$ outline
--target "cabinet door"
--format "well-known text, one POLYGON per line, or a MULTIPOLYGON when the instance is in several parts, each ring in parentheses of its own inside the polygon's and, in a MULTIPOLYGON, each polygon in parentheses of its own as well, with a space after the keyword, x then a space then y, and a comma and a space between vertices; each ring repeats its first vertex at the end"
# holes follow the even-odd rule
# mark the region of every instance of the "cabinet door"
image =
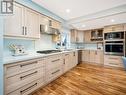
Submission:
POLYGON ((27 8, 25 8, 25 27, 26 25, 25 30, 25 35, 27 35, 27 37, 34 38, 40 38, 39 24, 39 14, 36 12, 27 8))
POLYGON ((71 57, 70 53, 67 53, 63 56, 65 56, 64 59, 64 72, 68 71, 70 69, 71 65, 70 66, 72 59, 71 61, 71 57))
POLYGON ((70 60, 72 60, 71 65, 72 63, 71 67, 75 67, 78 63, 78 53, 79 52, 76 51, 72 52, 72 53, 71 57, 72 55, 72 59, 70 60))
POLYGON ((82 61, 85 62, 83 61, 88 62, 90 61, 90 51, 88 50, 83 50, 82 53, 82 61))
POLYGON ((103 53, 103 51, 95 51, 95 63, 101 64, 105 63, 103 61, 103 56, 104 58, 103 53))
POLYGON ((14 3, 14 14, 12 15, 6 16, 4 22, 5 22, 4 29, 5 30, 4 33, 5 36, 14 36, 12 37, 17 36, 24 36, 24 26, 23 28, 24 22, 23 23, 24 19, 24 14, 23 16, 24 11, 24 7, 18 4, 14 3))
POLYGON ((124 25, 123 24, 119 24, 119 25, 105 26, 104 28, 104 32, 115 32, 124 31, 124 25))
POLYGON ((91 31, 84 31, 84 42, 88 43, 91 42, 91 31))
POLYGON ((76 43, 77 39, 77 31, 75 30, 71 30, 70 34, 71 32, 71 43, 76 43))
POLYGON ((95 57, 96 51, 92 50, 90 50, 90 61, 91 63, 95 63, 95 59, 97 59, 95 57))
POLYGON ((82 31, 77 31, 77 42, 82 43, 84 42, 84 32, 82 31))
POLYGON ((49 19, 46 17, 40 14, 39 15, 39 24, 42 25, 40 24, 45 25, 49 25, 49 19))

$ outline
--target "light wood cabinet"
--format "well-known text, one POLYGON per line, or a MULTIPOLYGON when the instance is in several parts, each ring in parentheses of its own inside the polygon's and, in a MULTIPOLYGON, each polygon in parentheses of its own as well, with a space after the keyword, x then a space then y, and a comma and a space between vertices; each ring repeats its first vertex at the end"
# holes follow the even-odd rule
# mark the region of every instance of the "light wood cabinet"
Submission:
POLYGON ((58 54, 60 55, 55 55, 47 57, 46 64, 46 76, 47 74, 46 78, 46 82, 49 83, 49 82, 54 80, 54 79, 58 77, 62 74, 63 74, 63 59, 62 54, 58 54))
POLYGON ((65 53, 64 56, 64 72, 66 72, 71 69, 72 59, 72 53, 65 53))
POLYGON ((5 21, 4 30, 5 28, 4 35, 6 36, 13 37, 17 37, 32 38, 40 38, 39 25, 39 14, 36 12, 21 5, 16 3, 14 3, 14 14, 12 15, 7 16, 4 20, 5 21))
POLYGON ((126 31, 126 24, 124 24, 124 31, 126 31))
POLYGON ((77 65, 78 63, 78 51, 72 51, 74 52, 69 52, 64 54, 64 72, 66 72, 77 65))
POLYGON ((40 87, 41 87, 47 84, 60 76, 64 73, 77 65, 78 60, 77 54, 78 56, 77 51, 72 51, 61 54, 56 54, 52 56, 51 55, 46 57, 32 60, 24 61, 25 62, 20 62, 9 64, 4 65, 4 82, 5 80, 4 87, 5 87, 4 89, 5 95, 28 95, 40 87))
POLYGON ((103 57, 104 59, 103 55, 103 51, 101 50, 83 50, 82 53, 82 59, 81 57, 82 61, 82 62, 86 62, 99 64, 103 64, 103 57))
POLYGON ((104 55, 102 50, 99 50, 95 51, 95 63, 99 64, 103 64, 104 62, 104 55))
POLYGON ((13 15, 6 16, 4 20, 4 24, 5 22, 4 27, 4 31, 5 29, 4 34, 6 36, 16 36, 20 37, 21 35, 21 37, 25 36, 24 33, 24 26, 23 28, 24 24, 24 14, 23 16, 24 12, 24 7, 21 6, 21 5, 14 3, 14 11, 13 9, 14 13, 13 15))
POLYGON ((71 42, 74 43, 83 43, 84 41, 84 32, 79 30, 73 29, 71 31, 71 42))
POLYGON ((82 61, 87 62, 91 61, 90 60, 90 50, 83 50, 82 53, 82 61))
POLYGON ((108 55, 104 55, 104 65, 108 66, 119 67, 123 67, 123 63, 122 58, 121 56, 116 56, 108 55))
POLYGON ((89 62, 93 63, 97 62, 95 61, 96 57, 96 52, 98 52, 94 50, 90 50, 90 58, 89 62))
POLYGON ((86 43, 90 43, 91 41, 91 31, 89 29, 88 31, 84 31, 84 42, 86 43))
POLYGON ((43 59, 36 60, 38 59, 34 60, 33 60, 22 62, 11 64, 5 65, 4 68, 5 75, 4 73, 5 85, 5 95, 17 95, 13 93, 21 93, 18 95, 22 95, 23 92, 23 95, 27 95, 24 93, 31 93, 32 89, 34 89, 34 86, 31 90, 30 88, 32 86, 29 86, 29 84, 32 85, 32 82, 35 81, 36 85, 34 85, 36 89, 40 86, 39 85, 37 81, 39 80, 43 83, 40 83, 44 85, 45 81, 44 76, 45 78, 45 60, 43 59))
POLYGON ((49 19, 47 17, 40 14, 39 15, 39 25, 49 25, 49 19))
POLYGON ((51 19, 49 19, 49 26, 53 28, 58 29, 60 30, 61 28, 61 23, 55 20, 51 19))
POLYGON ((106 26, 104 28, 104 33, 111 32, 117 32, 124 31, 124 24, 118 24, 120 25, 116 25, 106 26))
POLYGON ((78 29, 77 34, 77 42, 79 43, 83 43, 84 41, 84 32, 83 31, 79 31, 78 29))
POLYGON ((71 60, 72 60, 71 65, 72 68, 76 66, 78 63, 78 51, 73 51, 71 57, 72 55, 71 60))
POLYGON ((26 8, 25 9, 25 35, 27 35, 27 37, 34 38, 40 38, 39 24, 39 14, 36 12, 30 9, 26 8))
POLYGON ((76 43, 77 41, 77 30, 73 29, 72 29, 70 33, 71 35, 70 34, 71 42, 72 43, 76 43))

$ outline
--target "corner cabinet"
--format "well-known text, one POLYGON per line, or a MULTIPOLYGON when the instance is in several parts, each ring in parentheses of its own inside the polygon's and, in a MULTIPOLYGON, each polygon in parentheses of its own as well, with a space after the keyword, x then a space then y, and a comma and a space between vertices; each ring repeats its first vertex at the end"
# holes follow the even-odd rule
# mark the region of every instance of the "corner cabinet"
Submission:
POLYGON ((39 25, 39 15, 38 13, 34 11, 19 4, 15 3, 14 4, 14 13, 11 15, 6 16, 4 20, 5 24, 4 22, 4 36, 7 37, 5 36, 10 37, 16 37, 31 38, 40 38, 39 25))

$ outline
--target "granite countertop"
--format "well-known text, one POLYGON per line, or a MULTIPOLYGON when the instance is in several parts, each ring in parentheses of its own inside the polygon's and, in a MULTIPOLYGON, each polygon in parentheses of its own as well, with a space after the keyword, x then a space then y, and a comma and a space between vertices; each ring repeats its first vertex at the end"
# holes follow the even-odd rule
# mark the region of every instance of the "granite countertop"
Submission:
POLYGON ((2 64, 8 64, 18 62, 24 61, 32 59, 42 58, 45 57, 57 54, 61 54, 74 51, 78 50, 76 49, 72 49, 74 50, 64 51, 55 53, 47 54, 33 53, 29 53, 28 55, 18 56, 8 56, 4 57, 4 61, 3 59, 4 63, 2 64))

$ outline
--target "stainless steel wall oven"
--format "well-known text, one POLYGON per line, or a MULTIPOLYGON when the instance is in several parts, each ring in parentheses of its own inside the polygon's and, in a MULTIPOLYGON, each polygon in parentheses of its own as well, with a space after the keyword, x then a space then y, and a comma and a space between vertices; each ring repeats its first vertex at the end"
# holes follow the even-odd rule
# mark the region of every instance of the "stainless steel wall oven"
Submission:
POLYGON ((124 54, 124 42, 122 41, 106 41, 105 44, 105 54, 110 55, 116 55, 123 56, 124 54))

